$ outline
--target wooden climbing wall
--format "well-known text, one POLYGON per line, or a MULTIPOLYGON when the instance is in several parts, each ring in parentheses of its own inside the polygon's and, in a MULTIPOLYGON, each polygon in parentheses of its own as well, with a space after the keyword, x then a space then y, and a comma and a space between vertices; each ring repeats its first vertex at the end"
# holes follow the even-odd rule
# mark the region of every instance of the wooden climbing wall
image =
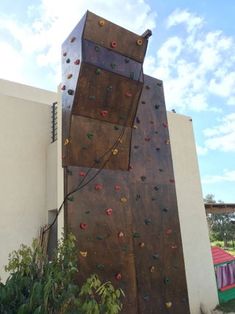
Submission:
MULTIPOLYGON (((112 96, 107 111, 110 111, 109 121, 101 119, 94 108, 101 109, 98 95, 91 75, 87 74, 88 81, 93 84, 81 83, 83 98, 95 102, 79 107, 79 82, 73 90, 75 98, 68 94, 67 78, 68 68, 64 67, 63 125, 64 139, 63 147, 65 180, 65 195, 78 188, 79 190, 68 198, 65 207, 65 216, 66 232, 72 232, 77 236, 79 252, 78 260, 80 272, 79 281, 84 280, 92 273, 96 273, 105 281, 111 280, 114 285, 123 289, 126 295, 122 313, 135 314, 155 314, 159 313, 188 314, 189 310, 184 264, 172 161, 169 135, 162 81, 146 76, 139 76, 136 80, 127 76, 130 70, 142 72, 142 64, 147 44, 143 44, 140 55, 132 36, 130 41, 134 47, 128 45, 128 51, 121 44, 119 53, 132 59, 133 67, 124 60, 122 74, 115 72, 110 74, 104 73, 106 65, 102 66, 100 58, 98 77, 101 81, 99 89, 107 88, 106 74, 112 80, 112 93, 119 93, 112 96), (126 104, 130 110, 126 111, 123 101, 130 100, 125 98, 126 86, 130 87, 133 82, 141 87, 134 90, 126 90, 131 94, 132 101, 126 104), (130 66, 129 70, 123 68, 125 64, 130 66), (120 111, 124 117, 124 123, 120 116, 120 111), (107 152, 103 159, 98 157, 107 152), (102 74, 104 74, 104 82, 102 86, 102 74), (122 87, 121 79, 126 82, 122 87), (91 108, 91 113, 87 108, 91 108)), ((99 31, 97 37, 92 33, 92 39, 103 49, 108 49, 108 44, 114 37, 118 47, 126 33, 118 28, 98 17, 89 14, 82 21, 83 28, 86 23, 91 24, 94 29, 101 20, 107 25, 107 37, 103 43, 99 31), (109 29, 117 30, 117 34, 109 29)), ((67 58, 74 54, 74 49, 70 47, 66 40, 63 50, 67 58)), ((116 70, 123 59, 120 54, 116 59, 116 70)), ((79 75, 78 82, 83 74, 79 75)), ((73 38, 73 33, 69 38, 73 38)))

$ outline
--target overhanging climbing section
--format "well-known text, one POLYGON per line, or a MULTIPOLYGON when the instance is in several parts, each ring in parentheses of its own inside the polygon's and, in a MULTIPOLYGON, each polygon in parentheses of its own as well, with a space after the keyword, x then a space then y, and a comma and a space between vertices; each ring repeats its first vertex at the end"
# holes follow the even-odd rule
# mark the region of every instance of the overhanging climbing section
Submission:
POLYGON ((65 204, 65 228, 76 235, 79 249, 78 261, 80 272, 78 276, 79 281, 85 280, 91 273, 97 273, 105 281, 111 280, 114 285, 123 289, 126 295, 122 313, 135 314, 156 314, 160 313, 189 314, 189 308, 175 186, 169 135, 162 81, 143 75, 142 64, 147 44, 147 38, 129 32, 89 12, 63 45, 63 123, 64 141, 63 146, 65 181, 65 196, 72 191, 77 191, 69 196, 65 204), (80 60, 78 70, 72 62, 80 60), (70 73, 74 76, 68 79, 70 73))
POLYGON ((63 165, 85 166, 99 168, 108 156, 101 157, 114 143, 118 142, 113 149, 114 154, 118 151, 118 157, 105 163, 104 168, 128 170, 129 165, 130 147, 132 128, 143 83, 143 72, 142 67, 147 45, 147 39, 130 32, 91 13, 87 13, 62 46, 63 91, 63 146, 63 165), (122 132, 122 140, 117 137, 116 128, 122 132))

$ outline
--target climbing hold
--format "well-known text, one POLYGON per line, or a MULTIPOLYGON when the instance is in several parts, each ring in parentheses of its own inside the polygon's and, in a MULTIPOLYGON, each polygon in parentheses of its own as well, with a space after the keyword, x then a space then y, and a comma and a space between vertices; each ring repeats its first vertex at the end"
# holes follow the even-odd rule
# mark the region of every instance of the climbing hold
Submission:
POLYGON ((100 113, 100 114, 102 117, 106 117, 108 115, 108 111, 106 110, 102 110, 100 113))
POLYGON ((115 279, 119 281, 120 279, 121 281, 122 277, 121 273, 117 273, 116 275, 115 273, 115 279))
POLYGON ((129 63, 130 60, 126 58, 125 59, 125 63, 129 63))
POLYGON ((170 140, 168 138, 166 141, 165 139, 165 144, 169 145, 170 144, 170 140))
POLYGON ((135 125, 133 125, 133 129, 137 129, 138 127, 135 125))
POLYGON ((143 298, 145 301, 149 301, 149 295, 144 295, 143 298))
POLYGON ((172 302, 166 302, 165 304, 168 309, 172 307, 172 302))
POLYGON ((138 232, 134 232, 133 234, 133 238, 140 238, 140 234, 138 232))
POLYGON ((62 85, 61 90, 64 90, 62 91, 66 90, 66 86, 64 85, 62 85))
POLYGON ((157 84, 160 88, 162 86, 162 82, 158 82, 157 84))
POLYGON ((87 133, 87 138, 90 140, 92 140, 93 136, 93 134, 91 133, 87 133))
POLYGON ((148 91, 150 88, 147 84, 145 87, 148 91))
POLYGON ((136 119, 136 123, 138 123, 139 125, 140 121, 140 120, 137 116, 136 119))
POLYGON ((146 104, 146 102, 145 101, 141 101, 142 104, 146 104))
POLYGON ((172 245, 171 248, 173 249, 177 249, 177 245, 172 245))
POLYGON ((97 264, 96 267, 98 270, 104 270, 105 266, 102 264, 97 264))
POLYGON ((95 72, 98 76, 101 72, 101 69, 97 68, 95 72))
POLYGON ((150 225, 151 224, 151 220, 149 219, 145 219, 144 222, 146 225, 150 225))
POLYGON ((150 124, 154 124, 154 120, 153 122, 151 119, 150 124))
POLYGON ((101 184, 96 184, 95 186, 95 190, 97 190, 98 191, 103 189, 103 185, 101 184))
POLYGON ((164 277, 164 282, 165 284, 169 284, 170 283, 170 279, 168 277, 164 277))
POLYGON ((68 74, 67 77, 67 79, 71 79, 73 75, 72 74, 68 74))
POLYGON ((163 169, 159 168, 159 172, 163 172, 163 169))
POLYGON ((128 91, 125 93, 126 98, 127 97, 132 97, 132 93, 128 91))
POLYGON ((167 128, 167 123, 163 122, 162 124, 164 128, 167 128))
POLYGON ((117 155, 119 151, 117 150, 119 149, 113 149, 112 152, 113 155, 117 155))
POLYGON ((139 245, 140 248, 142 248, 146 245, 145 244, 144 242, 140 242, 139 245))
POLYGON ((170 179, 169 182, 171 183, 175 183, 175 180, 174 179, 170 179))
POLYGON ((95 237, 97 238, 95 239, 99 240, 103 240, 104 238, 104 237, 99 235, 95 237))
POLYGON ((73 174, 73 172, 69 169, 67 167, 66 171, 69 176, 72 176, 73 174))
POLYGON ((99 20, 99 22, 98 23, 100 27, 103 27, 105 25, 105 21, 103 20, 99 20))
POLYGON ((87 251, 80 251, 80 255, 83 257, 87 257, 87 251))
POLYGON ((88 98, 91 100, 95 100, 96 97, 94 95, 90 95, 88 98))
POLYGON ((145 140, 145 141, 149 142, 150 141, 150 137, 146 137, 145 140))
POLYGON ((135 144, 134 149, 138 149, 140 147, 136 145, 135 144))
POLYGON ((141 176, 141 180, 144 181, 146 180, 146 177, 145 176, 141 176))
POLYGON ((77 38, 73 36, 70 40, 71 43, 73 43, 76 39, 77 38))
POLYGON ((156 185, 154 188, 155 191, 158 191, 159 189, 158 185, 157 187, 156 185))
POLYGON ((82 171, 79 173, 79 176, 84 177, 86 176, 86 173, 82 171))
POLYGON ((80 63, 80 59, 76 59, 74 62, 75 65, 79 65, 80 63))
POLYGON ((166 208, 161 209, 164 211, 162 212, 168 212, 168 209, 166 208))
POLYGON ((66 140, 65 138, 64 145, 64 146, 68 145, 70 142, 71 141, 67 138, 66 140))
POLYGON ((167 234, 165 235, 169 235, 172 234, 172 229, 167 229, 165 233, 167 234))
POLYGON ((84 230, 87 229, 88 225, 85 223, 80 223, 80 229, 84 230))
POLYGON ((112 69, 115 69, 116 65, 115 63, 111 63, 110 65, 112 69))
POLYGON ((159 109, 160 107, 160 105, 155 105, 155 109, 159 109))
POLYGON ((111 85, 107 87, 107 91, 111 92, 113 88, 111 85))
POLYGON ((108 208, 107 210, 106 208, 106 214, 109 216, 113 215, 112 214, 113 209, 112 208, 108 208))
POLYGON ((118 141, 119 143, 123 143, 123 140, 119 138, 118 141))
POLYGON ((118 238, 123 238, 124 237, 124 233, 123 232, 119 232, 118 234, 118 238))
POLYGON ((67 52, 64 52, 63 55, 64 57, 67 56, 67 52))
POLYGON ((142 46, 143 44, 143 40, 142 39, 138 39, 136 42, 136 43, 138 46, 142 46))
POLYGON ((152 258, 155 260, 159 259, 159 254, 156 254, 152 255, 152 258))
POLYGON ((99 46, 95 46, 94 48, 96 52, 99 52, 100 50, 99 46))
POLYGON ((158 147, 155 149, 158 151, 160 151, 160 148, 158 147))
POLYGON ((114 126, 115 131, 116 130, 119 130, 119 127, 118 126, 114 126))
POLYGON ((111 49, 112 48, 116 48, 117 46, 117 42, 116 41, 112 41, 110 44, 111 49))
POLYGON ((129 165, 128 168, 129 171, 133 169, 132 165, 129 165))
POLYGON ((150 272, 153 273, 155 270, 155 266, 151 266, 150 268, 150 272))
POLYGON ((137 194, 136 197, 136 201, 137 201, 141 198, 140 194, 137 194))
POLYGON ((121 188, 120 185, 115 185, 114 189, 116 190, 114 191, 120 191, 121 188))
POLYGON ((69 196, 68 198, 67 196, 67 200, 71 202, 75 201, 74 200, 74 197, 73 196, 69 196))
POLYGON ((70 90, 69 88, 68 93, 70 96, 74 95, 74 92, 71 88, 70 90))
POLYGON ((134 79, 134 72, 130 72, 130 79, 134 79))
POLYGON ((70 63, 70 59, 68 59, 70 58, 66 59, 66 63, 70 63))
POLYGON ((84 212, 86 213, 84 214, 90 214, 90 211, 88 210, 84 212))
POLYGON ((127 198, 126 197, 122 197, 120 200, 121 203, 126 203, 127 202, 127 198))

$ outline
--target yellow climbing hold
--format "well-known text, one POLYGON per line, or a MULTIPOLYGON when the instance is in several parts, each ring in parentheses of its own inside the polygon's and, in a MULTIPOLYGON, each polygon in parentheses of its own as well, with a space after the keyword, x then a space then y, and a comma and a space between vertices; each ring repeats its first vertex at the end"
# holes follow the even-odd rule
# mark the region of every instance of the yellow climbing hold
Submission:
POLYGON ((117 150, 119 149, 113 149, 112 152, 113 155, 117 155, 119 151, 117 150))
POLYGON ((80 255, 83 257, 87 257, 87 251, 80 251, 80 255))
POLYGON ((70 142, 68 138, 66 140, 65 138, 64 144, 65 146, 69 144, 69 142, 70 142))
POLYGON ((150 268, 150 272, 153 273, 155 270, 155 266, 151 266, 150 268))
POLYGON ((99 26, 103 27, 105 25, 105 21, 104 20, 100 20, 98 24, 99 24, 99 26))
POLYGON ((142 46, 143 44, 143 40, 142 39, 138 39, 136 42, 138 46, 142 46))
POLYGON ((123 203, 126 203, 127 202, 127 198, 125 197, 123 197, 119 200, 123 203))
POLYGON ((165 304, 168 309, 172 307, 172 302, 166 302, 165 304))

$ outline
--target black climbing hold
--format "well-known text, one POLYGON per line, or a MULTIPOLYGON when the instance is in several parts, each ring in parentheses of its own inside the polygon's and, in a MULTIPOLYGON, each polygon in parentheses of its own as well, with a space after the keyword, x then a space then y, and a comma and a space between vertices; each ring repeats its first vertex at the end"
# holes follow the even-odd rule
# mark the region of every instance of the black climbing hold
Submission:
POLYGON ((134 148, 137 149, 140 147, 136 145, 135 144, 134 148))
POLYGON ((140 120, 137 116, 136 119, 136 123, 138 123, 139 125, 140 121, 140 120))
POLYGON ((158 151, 160 151, 160 148, 158 147, 155 149, 158 151))
POLYGON ((153 253, 152 258, 155 260, 159 259, 159 254, 154 254, 153 253))
POLYGON ((70 59, 68 59, 70 58, 66 59, 66 63, 70 63, 70 59))
POLYGON ((146 180, 146 177, 145 176, 141 176, 141 180, 144 181, 146 180))
POLYGON ((168 209, 166 208, 161 209, 164 211, 162 212, 168 212, 168 209))
POLYGON ((148 218, 149 219, 145 219, 144 222, 146 225, 150 225, 151 224, 151 220, 148 218))
POLYGON ((154 189, 156 191, 160 190, 159 189, 159 187, 155 186, 154 189))
POLYGON ((159 109, 160 107, 160 105, 155 105, 155 109, 159 109))
POLYGON ((137 194, 136 197, 136 201, 137 201, 141 198, 140 194, 137 194))
POLYGON ((68 92, 69 95, 74 95, 74 91, 71 89, 69 89, 68 92))
POLYGON ((163 172, 163 169, 159 168, 159 172, 163 172))

